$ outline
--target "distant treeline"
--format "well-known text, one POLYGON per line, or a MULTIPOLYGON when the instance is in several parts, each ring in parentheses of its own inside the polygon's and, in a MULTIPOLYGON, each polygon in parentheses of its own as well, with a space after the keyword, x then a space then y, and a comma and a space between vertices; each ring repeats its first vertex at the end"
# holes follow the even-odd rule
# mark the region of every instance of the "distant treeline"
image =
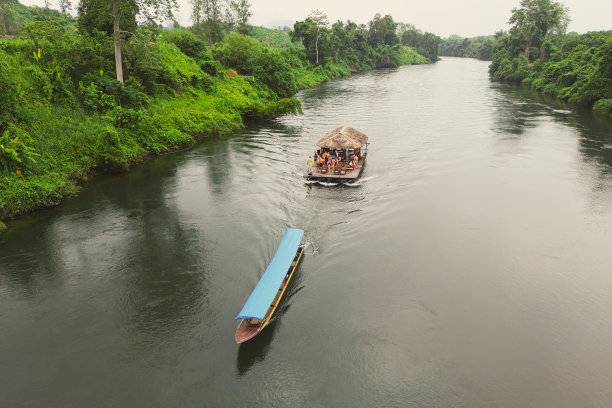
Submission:
POLYGON ((463 57, 470 58, 474 58, 482 60, 492 60, 493 50, 497 42, 505 33, 501 31, 494 35, 488 36, 480 36, 469 38, 464 38, 457 35, 453 35, 448 38, 442 40, 439 52, 440 56, 463 57))

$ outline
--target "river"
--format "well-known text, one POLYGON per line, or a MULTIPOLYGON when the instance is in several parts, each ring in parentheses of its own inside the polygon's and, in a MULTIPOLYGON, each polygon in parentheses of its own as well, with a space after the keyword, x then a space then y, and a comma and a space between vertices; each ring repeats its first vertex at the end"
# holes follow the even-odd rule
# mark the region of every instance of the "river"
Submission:
POLYGON ((0 238, 0 407, 556 407, 612 407, 612 127, 609 121, 520 87, 489 80, 486 61, 446 58, 436 64, 367 72, 299 92, 305 115, 283 117, 270 124, 249 127, 236 135, 143 163, 131 172, 99 177, 62 205, 9 223, 10 231, 0 238), (307 249, 275 321, 256 338, 238 347, 234 341, 235 317, 260 277, 287 227, 304 228, 307 249), (306 159, 322 135, 341 125, 352 126, 370 136, 369 158, 361 181, 352 186, 323 186, 303 182, 306 159))

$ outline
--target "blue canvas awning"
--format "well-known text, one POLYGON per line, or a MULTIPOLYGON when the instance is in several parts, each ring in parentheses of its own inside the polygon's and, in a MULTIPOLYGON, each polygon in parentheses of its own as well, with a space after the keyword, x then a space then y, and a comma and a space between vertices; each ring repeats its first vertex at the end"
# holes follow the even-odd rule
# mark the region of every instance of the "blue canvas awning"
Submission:
POLYGON ((273 301, 289 269, 303 238, 304 231, 300 229, 293 229, 291 228, 286 230, 282 240, 273 258, 240 312, 235 320, 251 318, 262 320, 273 301))

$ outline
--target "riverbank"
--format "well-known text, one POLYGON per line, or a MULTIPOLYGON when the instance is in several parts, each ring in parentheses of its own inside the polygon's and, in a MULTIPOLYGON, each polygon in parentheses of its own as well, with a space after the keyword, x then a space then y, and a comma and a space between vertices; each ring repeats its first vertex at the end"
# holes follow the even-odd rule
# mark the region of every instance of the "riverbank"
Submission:
POLYGON ((574 104, 591 107, 593 111, 612 119, 612 31, 602 31, 583 34, 572 33, 556 37, 554 45, 550 40, 539 49, 534 47, 526 54, 515 36, 509 35, 500 38, 495 47, 489 72, 495 78, 524 84, 544 93, 555 96, 574 104))
MULTIPOLYGON (((297 91, 319 83, 376 67, 381 62, 373 58, 369 64, 351 64, 349 60, 329 61, 314 65, 306 59, 304 50, 297 47, 283 50, 267 48, 253 38, 238 34, 231 34, 211 48, 186 29, 154 33, 143 30, 123 45, 126 80, 123 85, 114 79, 112 40, 107 36, 77 35, 66 22, 44 21, 29 24, 27 38, 3 39, 0 43, 0 184, 0 220, 7 220, 31 211, 56 205, 66 197, 78 193, 79 185, 100 173, 129 170, 132 166, 152 156, 187 148, 208 138, 227 135, 243 127, 247 121, 269 120, 279 115, 301 113, 301 102, 290 97, 297 91)), ((393 64, 413 64, 429 62, 409 47, 399 47, 393 50, 393 64)))
MULTIPOLYGON (((2 132, 0 158, 3 172, 0 185, 0 219, 7 219, 40 208, 56 205, 64 198, 78 191, 78 186, 95 174, 112 171, 124 171, 142 160, 155 155, 186 148, 208 137, 228 134, 242 127, 246 119, 261 119, 289 112, 296 113, 300 111, 299 101, 292 99, 281 99, 257 81, 239 76, 219 65, 213 75, 205 74, 194 61, 183 54, 174 45, 160 44, 157 50, 172 57, 165 66, 172 67, 178 79, 176 87, 167 89, 156 96, 150 96, 142 91, 142 85, 134 81, 112 90, 115 82, 102 73, 90 79, 89 87, 80 82, 78 90, 64 89, 65 95, 58 95, 58 80, 61 76, 50 71, 53 61, 42 68, 29 61, 26 52, 9 52, 0 49, 2 85, 10 90, 4 95, 4 128, 2 132), (202 82, 193 86, 185 84, 188 78, 193 82, 202 82), (42 93, 51 88, 50 97, 42 93)), ((20 49, 31 47, 32 43, 24 42, 20 49)))

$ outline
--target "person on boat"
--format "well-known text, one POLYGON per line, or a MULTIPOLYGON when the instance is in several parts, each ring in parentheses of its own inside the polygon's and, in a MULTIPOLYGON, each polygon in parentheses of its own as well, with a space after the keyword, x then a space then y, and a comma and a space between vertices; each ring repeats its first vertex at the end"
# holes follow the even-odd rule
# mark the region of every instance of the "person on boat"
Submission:
POLYGON ((307 170, 310 175, 312 172, 312 165, 313 161, 311 157, 309 156, 307 160, 307 170))
POLYGON ((354 166, 357 167, 358 161, 359 159, 357 154, 355 154, 353 159, 354 163, 354 166))

